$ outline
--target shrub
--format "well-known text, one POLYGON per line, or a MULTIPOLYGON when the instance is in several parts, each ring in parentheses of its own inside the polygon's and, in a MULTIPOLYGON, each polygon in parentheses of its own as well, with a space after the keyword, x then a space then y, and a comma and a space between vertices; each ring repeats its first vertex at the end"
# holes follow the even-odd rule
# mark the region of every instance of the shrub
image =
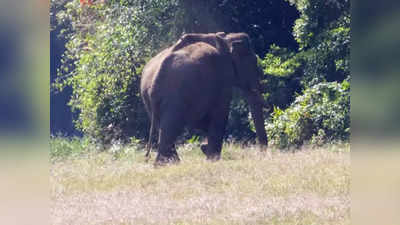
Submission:
POLYGON ((77 1, 68 1, 57 15, 58 24, 66 24, 61 33, 67 40, 66 51, 63 56, 62 65, 59 71, 58 78, 54 84, 58 91, 68 86, 72 87, 73 92, 69 104, 72 109, 79 116, 76 120, 76 127, 86 135, 101 143, 109 143, 113 140, 123 140, 127 141, 129 137, 144 138, 148 131, 148 119, 139 92, 139 86, 141 70, 146 61, 155 53, 177 38, 178 32, 174 28, 179 16, 176 12, 178 10, 177 1, 164 0, 160 1, 114 1, 89 5, 82 5, 77 1))
POLYGON ((347 79, 341 83, 333 82, 322 82, 306 89, 302 95, 296 97, 295 101, 286 110, 282 110, 278 107, 275 107, 272 117, 266 126, 267 131, 271 144, 283 148, 294 146, 298 147, 307 141, 313 144, 321 145, 327 142, 337 140, 348 140, 350 133, 350 85, 347 79))
POLYGON ((336 81, 341 82, 350 75, 350 47, 351 43, 350 34, 350 1, 346 0, 333 1, 315 0, 287 0, 297 8, 300 13, 300 17, 295 22, 293 29, 293 35, 299 46, 298 51, 291 50, 272 45, 268 53, 263 60, 264 72, 279 77, 288 77, 292 76, 299 77, 303 88, 308 88, 320 82, 326 81, 331 82, 336 81))

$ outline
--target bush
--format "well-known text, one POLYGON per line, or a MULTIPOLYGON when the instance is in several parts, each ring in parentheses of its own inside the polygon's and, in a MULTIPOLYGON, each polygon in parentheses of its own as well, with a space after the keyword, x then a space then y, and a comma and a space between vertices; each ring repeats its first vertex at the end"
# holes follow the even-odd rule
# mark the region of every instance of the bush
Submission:
POLYGON ((146 61, 160 49, 177 39, 178 33, 174 28, 179 16, 177 1, 125 1, 121 0, 90 5, 80 5, 78 1, 68 1, 57 14, 57 20, 59 24, 66 24, 61 33, 67 40, 66 51, 63 56, 62 65, 58 73, 58 78, 53 86, 59 91, 68 86, 72 87, 73 92, 69 104, 73 111, 79 115, 75 122, 77 128, 97 142, 109 144, 112 140, 122 140, 127 141, 130 137, 143 138, 148 134, 148 119, 139 92, 139 87, 141 70, 146 61))
POLYGON ((341 82, 350 75, 350 47, 351 43, 350 34, 350 1, 346 0, 333 1, 315 0, 301 0, 297 1, 291 0, 287 0, 297 8, 301 16, 297 19, 293 28, 293 35, 299 46, 298 51, 291 50, 272 45, 268 53, 263 60, 264 72, 279 77, 285 77, 294 76, 300 78, 300 82, 303 88, 308 88, 320 82, 326 81, 331 82, 336 81, 341 82))
POLYGON ((269 52, 264 59, 258 59, 259 66, 261 67, 264 73, 264 76, 261 81, 262 86, 263 90, 263 95, 265 102, 266 100, 267 105, 274 106, 281 108, 286 108, 293 102, 295 93, 301 92, 301 87, 300 83, 301 75, 297 69, 300 65, 294 58, 295 54, 291 52, 285 48, 281 48, 275 45, 271 45, 269 52))
POLYGON ((302 95, 296 97, 295 101, 286 110, 282 110, 278 107, 274 108, 271 120, 266 125, 267 132, 270 139, 270 143, 281 148, 286 148, 292 146, 298 147, 307 141, 312 144, 321 145, 327 142, 337 140, 348 140, 350 133, 350 85, 347 79, 341 83, 333 82, 323 82, 306 89, 302 95))
POLYGON ((301 145, 306 141, 316 144, 322 144, 330 140, 347 140, 350 133, 349 110, 350 112, 349 96, 350 68, 349 64, 350 58, 350 2, 346 0, 333 1, 313 0, 287 0, 297 8, 300 14, 293 28, 293 35, 299 46, 298 50, 282 48, 275 45, 271 45, 268 53, 260 62, 264 70, 265 75, 263 81, 266 92, 265 97, 268 104, 275 106, 270 123, 266 126, 272 143, 282 148, 301 145), (295 94, 300 92, 304 94, 295 98, 295 94))

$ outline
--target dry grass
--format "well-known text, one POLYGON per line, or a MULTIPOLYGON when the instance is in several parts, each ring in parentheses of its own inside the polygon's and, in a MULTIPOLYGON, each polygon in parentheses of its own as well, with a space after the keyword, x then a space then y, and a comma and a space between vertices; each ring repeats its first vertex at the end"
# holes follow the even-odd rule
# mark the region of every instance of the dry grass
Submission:
POLYGON ((337 146, 332 149, 301 150, 294 153, 287 153, 276 151, 264 153, 250 147, 243 149, 237 145, 229 144, 224 147, 222 160, 216 163, 208 162, 197 147, 184 146, 178 151, 183 161, 179 164, 156 169, 150 164, 144 162, 143 152, 125 150, 125 157, 116 159, 109 153, 88 154, 84 156, 54 162, 51 167, 51 216, 53 224, 174 224, 178 225, 199 224, 208 224, 212 225, 229 224, 326 224, 338 225, 350 223, 350 199, 349 195, 350 177, 350 156, 349 147, 337 146))

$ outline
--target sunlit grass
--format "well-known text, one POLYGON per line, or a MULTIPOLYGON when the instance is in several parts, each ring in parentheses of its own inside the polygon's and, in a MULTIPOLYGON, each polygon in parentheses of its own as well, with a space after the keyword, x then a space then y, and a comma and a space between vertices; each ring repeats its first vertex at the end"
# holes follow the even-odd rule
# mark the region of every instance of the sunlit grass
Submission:
MULTIPOLYGON (((349 224, 350 216, 350 199, 349 195, 350 175, 350 153, 348 145, 328 146, 316 149, 306 148, 293 152, 283 152, 273 149, 263 152, 254 146, 243 146, 236 144, 225 144, 221 161, 213 163, 207 161, 198 146, 194 145, 179 146, 178 151, 181 157, 181 163, 155 169, 151 162, 146 163, 143 152, 136 146, 120 147, 116 150, 103 152, 93 151, 63 157, 52 162, 51 172, 52 223, 57 224, 336 224, 349 224)), ((155 158, 154 152, 151 159, 155 158)))

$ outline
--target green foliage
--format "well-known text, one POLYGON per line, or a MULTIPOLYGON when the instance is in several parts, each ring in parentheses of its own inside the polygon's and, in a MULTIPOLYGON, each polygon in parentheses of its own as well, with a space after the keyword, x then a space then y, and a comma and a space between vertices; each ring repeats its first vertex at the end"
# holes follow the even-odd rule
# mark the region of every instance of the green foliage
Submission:
POLYGON ((71 85, 73 92, 69 104, 75 112, 79 112, 79 117, 76 121, 76 127, 88 135, 99 141, 108 143, 113 139, 127 140, 131 136, 142 138, 146 135, 148 128, 148 119, 139 94, 139 85, 141 70, 147 59, 153 55, 163 47, 177 38, 177 34, 174 30, 177 7, 177 1, 122 1, 111 1, 106 4, 98 4, 91 6, 80 6, 79 1, 71 1, 64 6, 65 10, 60 11, 57 16, 59 23, 69 22, 70 27, 62 31, 68 41, 66 45, 67 50, 63 58, 63 65, 59 71, 59 77, 54 86, 59 90, 71 85))
POLYGON ((252 128, 252 123, 249 117, 249 113, 250 113, 248 105, 246 101, 243 96, 238 89, 234 89, 233 94, 233 98, 230 105, 230 109, 228 122, 226 130, 228 130, 225 135, 225 139, 231 139, 236 140, 247 141, 251 140, 255 138, 255 129, 252 128))
MULTIPOLYGON (((334 1, 314 0, 288 0, 291 4, 295 5, 301 16, 297 19, 293 28, 293 35, 299 45, 298 51, 293 49, 283 48, 275 45, 271 45, 269 51, 260 63, 265 75, 262 81, 263 87, 265 92, 264 97, 269 105, 283 109, 287 107, 293 102, 296 93, 300 93, 304 90, 313 90, 312 87, 322 82, 341 82, 347 78, 350 80, 350 68, 349 64, 350 56, 350 6, 349 1, 345 0, 334 1)), ((291 143, 310 138, 308 137, 299 137, 294 134, 288 136, 298 138, 298 140, 287 140, 286 142, 291 143)), ((298 129, 303 130, 301 122, 298 123, 298 129)), ((279 109, 274 110, 275 115, 279 114, 279 109)), ((293 112, 292 117, 300 116, 293 112)), ((329 134, 322 134, 319 135, 324 137, 329 134)), ((298 120, 295 118, 290 118, 290 120, 298 120)), ((281 143, 286 143, 282 139, 281 143)))
POLYGON ((343 20, 343 17, 350 17, 350 0, 334 0, 330 1, 322 0, 286 0, 291 4, 295 6, 300 13, 300 17, 296 20, 293 29, 293 34, 300 47, 300 50, 306 49, 319 43, 320 39, 319 35, 324 32, 328 28, 332 28, 332 24, 335 24, 339 21, 343 20))
POLYGON ((273 44, 273 45, 270 46, 270 51, 266 55, 264 59, 260 61, 260 63, 262 67, 265 74, 273 74, 273 75, 282 77, 290 75, 294 73, 298 68, 301 64, 300 63, 295 56, 294 52, 290 52, 287 48, 280 48, 280 47, 273 44))
POLYGON ((263 94, 267 104, 274 107, 271 120, 267 127, 270 138, 275 145, 284 148, 292 145, 299 146, 306 141, 316 144, 322 144, 332 140, 347 140, 350 133, 350 123, 349 118, 350 102, 350 69, 349 65, 350 55, 350 2, 346 0, 331 1, 317 0, 287 0, 299 10, 301 16, 296 20, 293 30, 293 35, 299 45, 298 52, 294 49, 282 48, 276 45, 271 45, 269 51, 259 63, 265 74, 262 80, 263 94), (295 93, 302 93, 304 94, 295 98, 295 93))
POLYGON ((263 92, 263 96, 265 101, 271 108, 272 111, 272 106, 276 106, 282 108, 287 108, 294 99, 294 94, 301 91, 301 87, 299 82, 301 74, 297 73, 298 69, 299 63, 291 59, 295 59, 295 54, 285 48, 281 48, 273 44, 270 51, 262 61, 259 57, 258 60, 259 67, 264 71, 264 77, 262 77, 261 82, 263 92))
POLYGON ((271 120, 266 126, 267 132, 272 144, 281 148, 285 148, 291 146, 300 146, 306 141, 314 144, 321 145, 330 141, 337 140, 348 140, 350 133, 350 83, 346 80, 341 83, 333 82, 322 82, 305 90, 303 94, 297 97, 290 107, 285 110, 275 107, 271 120))
POLYGON ((71 138, 61 137, 51 137, 49 142, 50 148, 50 160, 53 162, 57 161, 64 160, 70 157, 75 157, 77 156, 86 154, 97 149, 97 147, 91 143, 91 141, 87 138, 83 138, 75 137, 71 138))
POLYGON ((317 0, 287 0, 292 4, 294 4, 300 13, 300 18, 296 20, 293 30, 293 35, 299 45, 299 51, 289 50, 272 45, 268 53, 262 61, 265 73, 280 77, 293 75, 298 77, 301 76, 301 83, 303 87, 309 87, 323 81, 342 81, 350 75, 350 69, 349 65, 350 55, 350 4, 348 0, 331 1, 317 0))
POLYGON ((122 142, 115 140, 111 142, 106 151, 105 151, 104 146, 95 143, 88 137, 71 137, 71 138, 60 136, 52 136, 49 143, 50 145, 50 161, 53 163, 69 160, 74 160, 82 158, 88 158, 92 155, 97 155, 103 153, 112 156, 113 159, 128 158, 134 157, 136 152, 140 149, 141 150, 145 148, 136 138, 131 138, 127 144, 122 144, 122 142))
POLYGON ((315 44, 303 52, 299 53, 304 62, 303 71, 304 75, 302 79, 304 86, 310 86, 322 81, 341 81, 350 75, 350 18, 346 16, 342 17, 343 21, 335 21, 331 26, 324 30, 319 34, 315 44))
POLYGON ((187 143, 190 144, 194 144, 199 143, 200 139, 201 138, 197 135, 193 135, 190 139, 187 140, 187 143))

